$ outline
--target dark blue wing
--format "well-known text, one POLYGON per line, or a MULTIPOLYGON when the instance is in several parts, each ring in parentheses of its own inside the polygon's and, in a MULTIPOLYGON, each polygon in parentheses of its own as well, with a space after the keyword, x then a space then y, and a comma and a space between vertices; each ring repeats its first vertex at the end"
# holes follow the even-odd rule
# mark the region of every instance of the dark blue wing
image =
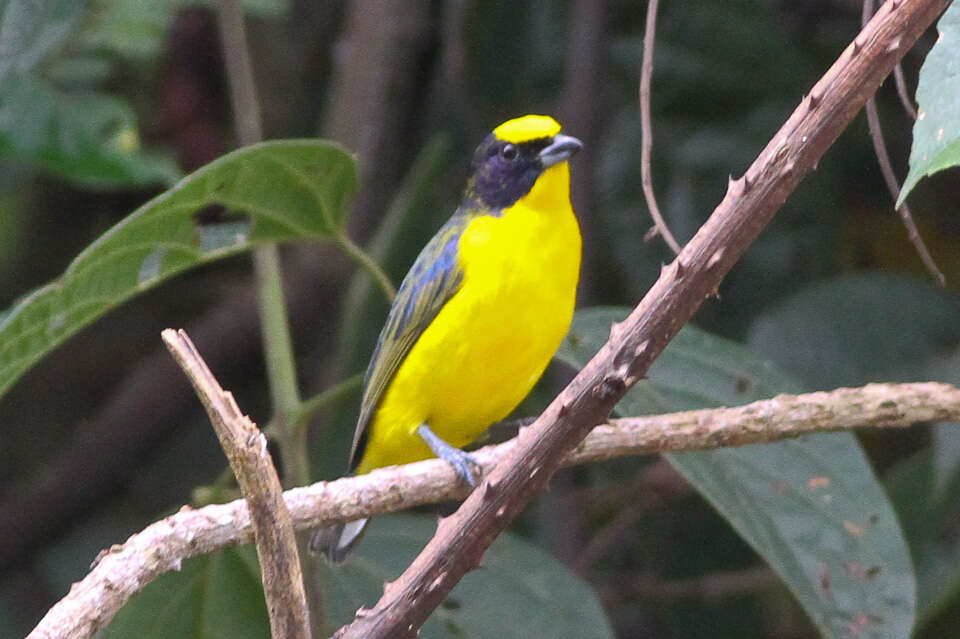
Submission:
POLYGON ((419 337, 445 304, 458 291, 462 278, 462 272, 458 260, 458 242, 463 231, 474 216, 459 210, 425 246, 402 282, 380 335, 365 376, 363 396, 350 459, 351 470, 358 464, 363 453, 361 442, 378 405, 395 373, 419 337))

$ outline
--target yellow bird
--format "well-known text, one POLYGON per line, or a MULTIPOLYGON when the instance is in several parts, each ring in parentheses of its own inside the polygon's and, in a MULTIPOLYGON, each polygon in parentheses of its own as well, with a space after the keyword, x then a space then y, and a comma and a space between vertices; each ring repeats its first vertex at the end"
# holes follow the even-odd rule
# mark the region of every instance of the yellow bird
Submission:
MULTIPOLYGON (((478 465, 460 449, 510 413, 532 389, 568 331, 574 308, 581 256, 581 234, 570 202, 568 159, 582 147, 580 140, 560 133, 561 127, 551 116, 529 115, 500 124, 476 149, 462 202, 452 217, 425 246, 401 284, 367 370, 349 470, 358 475, 380 467, 402 464, 437 456, 449 462, 463 482, 476 486, 478 465)), ((358 540, 368 520, 360 520, 319 530, 311 545, 337 563, 343 560, 358 540)))

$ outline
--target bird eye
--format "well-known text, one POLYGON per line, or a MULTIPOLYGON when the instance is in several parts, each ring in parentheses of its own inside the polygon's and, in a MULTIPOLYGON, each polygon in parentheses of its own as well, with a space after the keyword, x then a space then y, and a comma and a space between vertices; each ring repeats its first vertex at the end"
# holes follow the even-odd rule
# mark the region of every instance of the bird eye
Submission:
POLYGON ((518 150, 516 146, 508 143, 501 147, 500 152, 500 156, 504 159, 508 161, 512 161, 516 159, 518 155, 518 150))

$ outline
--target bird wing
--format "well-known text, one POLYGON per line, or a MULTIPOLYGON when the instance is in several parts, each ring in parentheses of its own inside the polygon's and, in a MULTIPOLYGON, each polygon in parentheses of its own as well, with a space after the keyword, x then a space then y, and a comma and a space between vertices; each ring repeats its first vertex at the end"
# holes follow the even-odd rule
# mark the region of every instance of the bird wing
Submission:
POLYGON ((395 373, 417 340, 445 304, 459 289, 463 274, 458 258, 458 244, 461 234, 474 215, 459 210, 425 246, 402 282, 380 335, 365 376, 362 402, 350 457, 350 470, 354 469, 362 457, 364 435, 380 401, 395 373))

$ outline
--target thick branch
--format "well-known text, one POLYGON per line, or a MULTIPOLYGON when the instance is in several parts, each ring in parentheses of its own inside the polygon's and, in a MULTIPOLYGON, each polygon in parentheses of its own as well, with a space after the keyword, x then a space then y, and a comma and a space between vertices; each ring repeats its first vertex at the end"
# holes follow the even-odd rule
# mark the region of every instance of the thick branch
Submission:
POLYGON ((441 521, 434 538, 397 581, 387 585, 382 598, 372 610, 360 609, 354 622, 337 633, 341 638, 412 637, 465 573, 479 565, 484 551, 535 494, 543 490, 567 453, 578 445, 592 428, 603 421, 627 390, 645 375, 652 362, 707 297, 716 291, 723 277, 755 239, 803 177, 811 170, 896 64, 950 0, 888 1, 811 91, 741 179, 731 181, 723 201, 624 322, 611 328, 611 339, 534 423, 520 434, 518 445, 453 515, 441 521))
POLYGON ((309 614, 292 520, 284 502, 281 484, 268 451, 266 438, 249 418, 241 412, 231 393, 223 390, 185 332, 166 329, 161 336, 174 358, 188 376, 208 414, 252 515, 252 521, 271 627, 271 634, 274 639, 310 639, 309 614))
MULTIPOLYGON (((872 384, 862 388, 794 396, 784 395, 735 408, 723 408, 617 420, 596 428, 564 462, 569 465, 601 460, 623 455, 686 451, 771 441, 815 433, 859 427, 903 427, 923 421, 960 421, 960 388, 938 383, 872 384)), ((194 510, 188 507, 147 527, 124 543, 103 552, 88 575, 43 618, 27 639, 86 639, 105 626, 128 599, 161 574, 178 568, 183 560, 252 541, 250 515, 244 499, 235 501, 194 510)), ((430 460, 404 466, 381 469, 369 474, 290 490, 283 496, 297 529, 311 528, 337 520, 364 517, 464 496, 464 491, 447 463, 438 460, 430 460)), ((499 465, 515 448, 516 440, 475 452, 487 472, 499 465)))

